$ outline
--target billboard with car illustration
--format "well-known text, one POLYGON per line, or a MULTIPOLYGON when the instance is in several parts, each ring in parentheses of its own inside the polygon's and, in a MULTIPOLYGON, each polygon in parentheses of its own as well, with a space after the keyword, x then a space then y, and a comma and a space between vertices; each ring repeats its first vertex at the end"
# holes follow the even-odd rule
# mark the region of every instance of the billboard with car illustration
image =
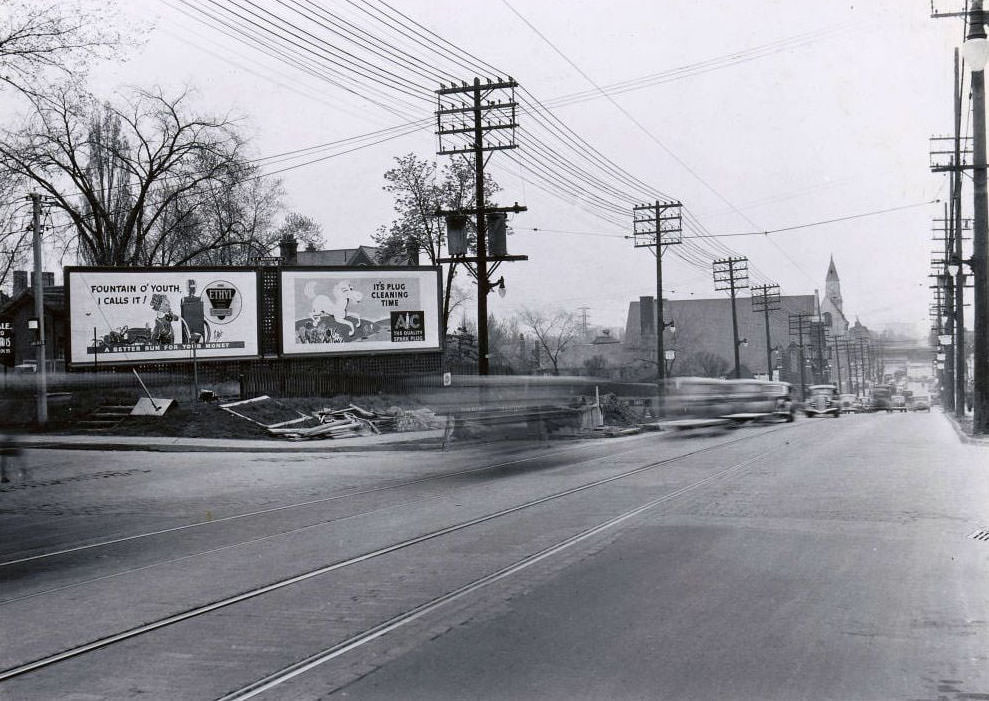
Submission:
POLYGON ((69 362, 76 365, 138 363, 189 359, 194 346, 199 359, 248 358, 258 356, 257 272, 250 269, 224 268, 65 268, 65 283, 69 316, 69 362))

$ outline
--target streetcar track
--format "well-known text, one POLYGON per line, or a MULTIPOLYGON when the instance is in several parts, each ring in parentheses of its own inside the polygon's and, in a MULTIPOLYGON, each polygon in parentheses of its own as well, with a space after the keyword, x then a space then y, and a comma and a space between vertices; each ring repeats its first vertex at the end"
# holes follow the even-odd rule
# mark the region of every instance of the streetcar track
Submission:
POLYGON ((781 448, 777 446, 700 480, 627 511, 542 549, 496 571, 483 576, 452 591, 416 606, 348 639, 312 655, 239 689, 220 697, 217 701, 236 701, 252 698, 359 647, 363 646, 436 610, 447 604, 469 595, 487 586, 510 576, 574 546, 598 534, 615 527, 657 506, 735 472, 781 448))
POLYGON ((285 505, 182 525, 154 531, 106 540, 0 562, 0 568, 51 557, 68 554, 181 531, 207 526, 304 507, 401 488, 436 480, 461 476, 487 470, 495 469, 543 457, 558 455, 570 450, 590 447, 592 443, 576 446, 572 446, 550 453, 518 459, 450 473, 439 474, 378 487, 335 495, 328 497, 285 505))
MULTIPOLYGON (((564 454, 569 451, 585 449, 599 445, 594 443, 585 443, 562 448, 552 452, 515 459, 454 472, 439 474, 367 489, 354 491, 313 500, 289 504, 218 518, 127 536, 90 543, 0 562, 0 568, 134 541, 249 518, 361 496, 388 491, 439 480, 454 478, 564 454)), ((717 444, 711 448, 753 438, 756 436, 742 436, 717 444)), ((642 447, 637 445, 608 455, 618 455, 633 451, 642 447)), ((651 434, 643 434, 642 439, 651 434)))
MULTIPOLYGON (((203 605, 73 647, 58 653, 0 671, 0 682, 34 671, 173 625, 348 567, 380 557, 565 497, 592 489, 697 455, 779 431, 782 426, 753 435, 748 435, 665 458, 604 478, 580 485, 417 536, 349 558, 258 587, 203 605)), ((658 504, 709 483, 785 446, 780 444, 740 463, 690 484, 654 501, 658 504)), ((463 472, 476 472, 488 466, 463 472)))
POLYGON ((352 519, 370 515, 391 509, 405 507, 410 505, 442 498, 439 494, 414 500, 392 504, 336 518, 324 519, 314 523, 234 543, 165 560, 160 560, 138 567, 131 568, 105 575, 64 585, 50 589, 34 592, 13 598, 0 600, 0 607, 44 595, 57 593, 81 586, 109 580, 118 577, 172 564, 194 558, 214 554, 246 545, 254 544, 301 532, 310 529, 331 524, 341 523, 352 519))

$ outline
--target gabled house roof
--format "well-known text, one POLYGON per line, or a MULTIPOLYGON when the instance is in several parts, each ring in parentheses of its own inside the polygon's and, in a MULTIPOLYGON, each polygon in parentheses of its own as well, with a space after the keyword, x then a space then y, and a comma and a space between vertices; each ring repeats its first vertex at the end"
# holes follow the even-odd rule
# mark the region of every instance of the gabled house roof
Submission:
MULTIPOLYGON (((65 314, 65 291, 64 286, 48 286, 43 289, 45 309, 55 314, 65 314)), ((32 288, 28 287, 19 291, 0 305, 0 316, 8 316, 23 304, 33 304, 34 297, 32 288)))
POLYGON ((349 249, 305 250, 296 252, 296 264, 300 266, 348 266, 346 267, 385 265, 409 265, 405 258, 399 259, 379 260, 380 248, 362 245, 355 248, 349 249))

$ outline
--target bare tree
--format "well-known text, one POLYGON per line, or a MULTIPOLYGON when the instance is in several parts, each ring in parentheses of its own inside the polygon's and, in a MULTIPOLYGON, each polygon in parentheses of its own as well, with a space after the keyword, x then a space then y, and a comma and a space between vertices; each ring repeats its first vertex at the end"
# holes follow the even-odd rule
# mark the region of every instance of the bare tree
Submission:
POLYGON ((575 314, 561 309, 553 313, 547 313, 526 308, 521 311, 519 315, 521 325, 530 331, 534 337, 539 347, 552 364, 554 376, 559 374, 559 363, 561 355, 577 341, 580 330, 580 323, 575 314))
POLYGON ((682 364, 678 374, 685 376, 694 376, 718 378, 726 376, 731 367, 729 361, 718 355, 707 351, 698 351, 688 355, 682 364))
POLYGON ((18 180, 10 174, 0 171, 0 288, 5 287, 12 271, 26 264, 31 247, 32 239, 28 227, 31 212, 30 205, 23 196, 18 180))
POLYGON ((0 83, 27 94, 35 94, 47 77, 78 78, 90 60, 109 57, 121 47, 121 37, 113 28, 115 23, 109 17, 115 12, 111 3, 95 4, 70 3, 63 0, 4 0, 0 20, 0 83))
MULTIPOLYGON (((452 158, 440 171, 435 162, 419 159, 413 152, 396 158, 396 167, 385 173, 386 185, 382 188, 395 197, 394 207, 397 217, 390 225, 380 227, 373 240, 382 248, 381 257, 388 258, 423 253, 431 265, 439 265, 446 237, 445 222, 435 214, 438 209, 456 210, 473 208, 475 204, 475 172, 472 160, 452 158)), ((455 306, 452 296, 457 269, 455 265, 447 265, 442 315, 444 328, 448 328, 449 316, 455 306)), ((485 182, 485 197, 487 201, 501 189, 493 179, 487 178, 485 182)), ((475 240, 469 240, 468 245, 473 247, 475 240)))
MULTIPOLYGON (((256 167, 247 162, 245 142, 229 119, 193 115, 187 107, 188 92, 169 97, 156 90, 135 90, 123 104, 101 103, 92 96, 65 86, 30 98, 36 111, 24 129, 0 136, 0 166, 29 181, 69 217, 79 258, 93 265, 179 265, 214 261, 215 253, 260 249, 270 244, 273 217, 281 195, 280 183, 259 178, 256 167)), ((224 262, 234 262, 229 254, 224 262)))
POLYGON ((314 219, 297 212, 288 212, 282 225, 276 230, 277 239, 288 236, 292 236, 298 241, 305 244, 312 250, 318 249, 322 244, 322 226, 314 219))
POLYGON ((523 372, 527 364, 523 349, 520 342, 521 330, 518 318, 497 319, 494 315, 488 315, 488 338, 489 352, 491 365, 516 373, 523 372))

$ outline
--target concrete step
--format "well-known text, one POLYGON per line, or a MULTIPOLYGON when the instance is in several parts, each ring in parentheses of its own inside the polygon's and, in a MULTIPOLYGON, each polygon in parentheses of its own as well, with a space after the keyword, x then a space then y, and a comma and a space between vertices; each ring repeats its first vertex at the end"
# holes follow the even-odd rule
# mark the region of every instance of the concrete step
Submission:
POLYGON ((94 410, 85 418, 78 421, 77 424, 81 430, 92 431, 96 431, 108 429, 116 426, 125 418, 129 416, 133 407, 125 405, 102 405, 94 410))

